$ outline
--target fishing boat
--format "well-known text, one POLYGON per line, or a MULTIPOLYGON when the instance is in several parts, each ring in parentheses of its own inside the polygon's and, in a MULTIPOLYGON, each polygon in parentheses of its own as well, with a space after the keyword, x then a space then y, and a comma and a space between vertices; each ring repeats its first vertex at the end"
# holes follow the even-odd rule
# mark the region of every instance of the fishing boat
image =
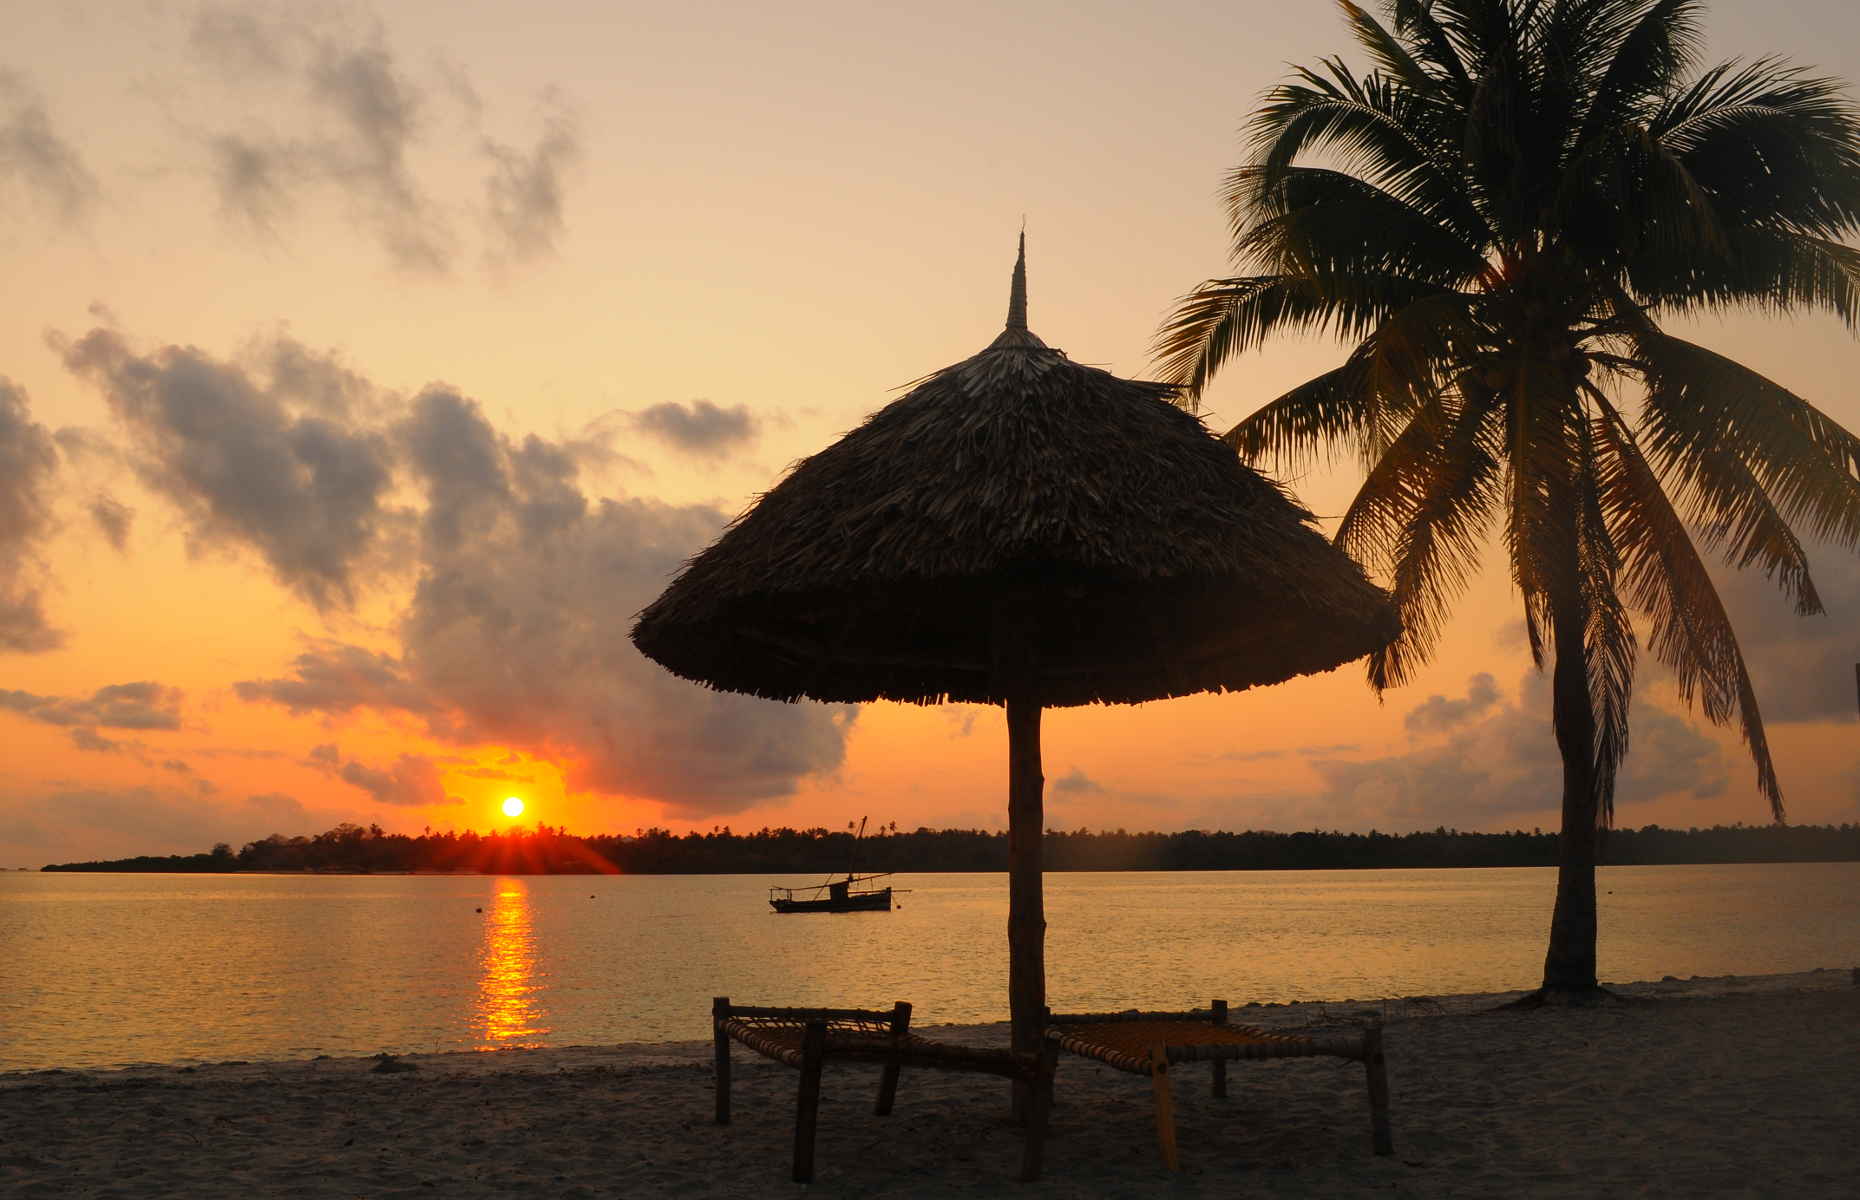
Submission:
POLYGON ((855 891, 854 885, 887 878, 889 873, 861 876, 851 875, 810 888, 770 887, 769 904, 777 913, 818 912, 889 911, 892 907, 893 888, 888 885, 880 887, 868 887, 855 891))
MULTIPOLYGON (((826 883, 804 888, 770 887, 769 903, 776 913, 891 911, 894 890, 890 885, 855 887, 891 877, 889 872, 856 876, 850 862, 844 878, 830 878, 826 883)), ((854 856, 866 825, 863 817, 854 840, 854 856)))

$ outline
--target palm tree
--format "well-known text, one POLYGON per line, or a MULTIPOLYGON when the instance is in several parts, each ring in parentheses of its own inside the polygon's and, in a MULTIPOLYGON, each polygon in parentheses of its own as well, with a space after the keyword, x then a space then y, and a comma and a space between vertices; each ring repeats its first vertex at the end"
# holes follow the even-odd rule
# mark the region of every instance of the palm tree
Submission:
POLYGON ((1805 614, 1822 611, 1797 527, 1850 549, 1860 545, 1860 440, 1784 386, 1662 328, 1666 318, 1749 308, 1780 315, 1819 310, 1860 322, 1860 253, 1840 242, 1860 224, 1860 117, 1835 82, 1768 58, 1701 69, 1698 0, 1391 0, 1385 23, 1343 0, 1344 16, 1375 65, 1361 76, 1334 57, 1272 89, 1251 125, 1251 158, 1226 185, 1239 276, 1206 281, 1181 300, 1156 338, 1162 370, 1192 404, 1222 364, 1282 331, 1333 333, 1355 344, 1340 366, 1276 398, 1225 435, 1241 454, 1290 469, 1341 445, 1359 452, 1366 477, 1337 530, 1337 543, 1388 579, 1407 632, 1369 662, 1375 689, 1406 682, 1434 650, 1447 614, 1499 520, 1535 664, 1553 663, 1553 720, 1564 772, 1557 895, 1540 999, 1580 999, 1596 994, 1594 865, 1628 738, 1629 699, 1638 650, 1630 609, 1645 619, 1650 651, 1713 723, 1738 722, 1774 819, 1783 820, 1783 800, 1745 663, 1699 546, 1765 571, 1805 614))

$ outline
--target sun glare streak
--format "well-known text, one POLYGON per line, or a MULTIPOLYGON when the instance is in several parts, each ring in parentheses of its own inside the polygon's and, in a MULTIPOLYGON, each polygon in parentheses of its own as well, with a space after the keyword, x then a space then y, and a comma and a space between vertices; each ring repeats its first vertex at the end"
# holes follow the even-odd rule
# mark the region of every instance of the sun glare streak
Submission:
POLYGON ((547 1033, 534 997, 541 987, 536 980, 532 909, 526 883, 516 878, 499 878, 494 896, 487 910, 484 937, 479 957, 481 972, 474 1016, 482 1044, 488 1048, 532 1044, 538 1036, 547 1033))

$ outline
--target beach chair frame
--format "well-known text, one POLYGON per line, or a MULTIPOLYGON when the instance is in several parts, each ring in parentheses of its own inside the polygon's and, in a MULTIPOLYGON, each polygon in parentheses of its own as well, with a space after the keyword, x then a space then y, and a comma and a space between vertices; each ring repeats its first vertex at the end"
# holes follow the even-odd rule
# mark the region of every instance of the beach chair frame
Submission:
POLYGON ((716 1124, 730 1124, 731 1041, 739 1042, 763 1056, 799 1069, 792 1176, 796 1182, 810 1182, 814 1172, 814 1147, 823 1068, 828 1060, 881 1064, 882 1071, 874 1115, 890 1115, 903 1066, 993 1075, 1028 1084, 1033 1101, 1027 1114, 1019 1179, 1029 1181, 1039 1178, 1058 1047, 1048 1044, 1036 1056, 936 1042, 908 1032, 912 1005, 899 1000, 890 1010, 748 1006, 732 1004, 728 997, 714 997, 712 1012, 715 1062, 716 1124))
POLYGON ((1171 1063, 1208 1060, 1212 1065, 1212 1095, 1219 1099, 1227 1096, 1227 1063, 1234 1060, 1332 1056, 1364 1062, 1371 1119, 1372 1146, 1377 1155, 1393 1154, 1383 1033, 1379 1023, 1354 1031, 1317 1035, 1279 1033, 1228 1024, 1228 1002, 1215 998, 1209 1008, 1177 1012, 1128 1011, 1061 1015, 1048 1012, 1046 1042, 1069 1052, 1100 1061, 1119 1070, 1151 1077, 1158 1143, 1164 1163, 1170 1171, 1180 1170, 1174 1125, 1174 1107, 1168 1074, 1171 1063))

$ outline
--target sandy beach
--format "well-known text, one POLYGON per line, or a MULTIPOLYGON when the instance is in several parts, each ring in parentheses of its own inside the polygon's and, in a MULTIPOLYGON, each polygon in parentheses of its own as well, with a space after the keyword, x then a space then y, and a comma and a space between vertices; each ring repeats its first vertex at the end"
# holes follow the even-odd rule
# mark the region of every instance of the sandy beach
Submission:
MULTIPOLYGON (((1045 1178, 1031 1186, 1012 1182, 1019 1145, 999 1080, 931 1072, 906 1074, 891 1118, 870 1115, 876 1068, 831 1066, 824 1079, 816 1181, 805 1188, 787 1178, 797 1074, 737 1048, 734 1124, 714 1126, 708 1042, 402 1057, 390 1071, 371 1058, 0 1074, 0 1196, 139 1197, 767 1196, 941 1197, 980 1193, 1041 1197, 1274 1195, 1443 1197, 1832 1196, 1860 1195, 1860 990, 1843 967, 1793 975, 1680 980, 1617 985, 1627 1002, 1592 1010, 1489 1011, 1504 995, 1246 1007, 1235 1019, 1274 1028, 1315 1030, 1382 1018, 1387 1034, 1396 1154, 1372 1155, 1361 1066, 1328 1058, 1235 1065, 1229 1100, 1210 1098, 1205 1069, 1185 1065, 1173 1075, 1183 1172, 1169 1177, 1155 1152, 1148 1082, 1079 1058, 1062 1058, 1045 1178)), ((937 1038, 1003 1044, 1004 1026, 926 1027, 937 1038)))

